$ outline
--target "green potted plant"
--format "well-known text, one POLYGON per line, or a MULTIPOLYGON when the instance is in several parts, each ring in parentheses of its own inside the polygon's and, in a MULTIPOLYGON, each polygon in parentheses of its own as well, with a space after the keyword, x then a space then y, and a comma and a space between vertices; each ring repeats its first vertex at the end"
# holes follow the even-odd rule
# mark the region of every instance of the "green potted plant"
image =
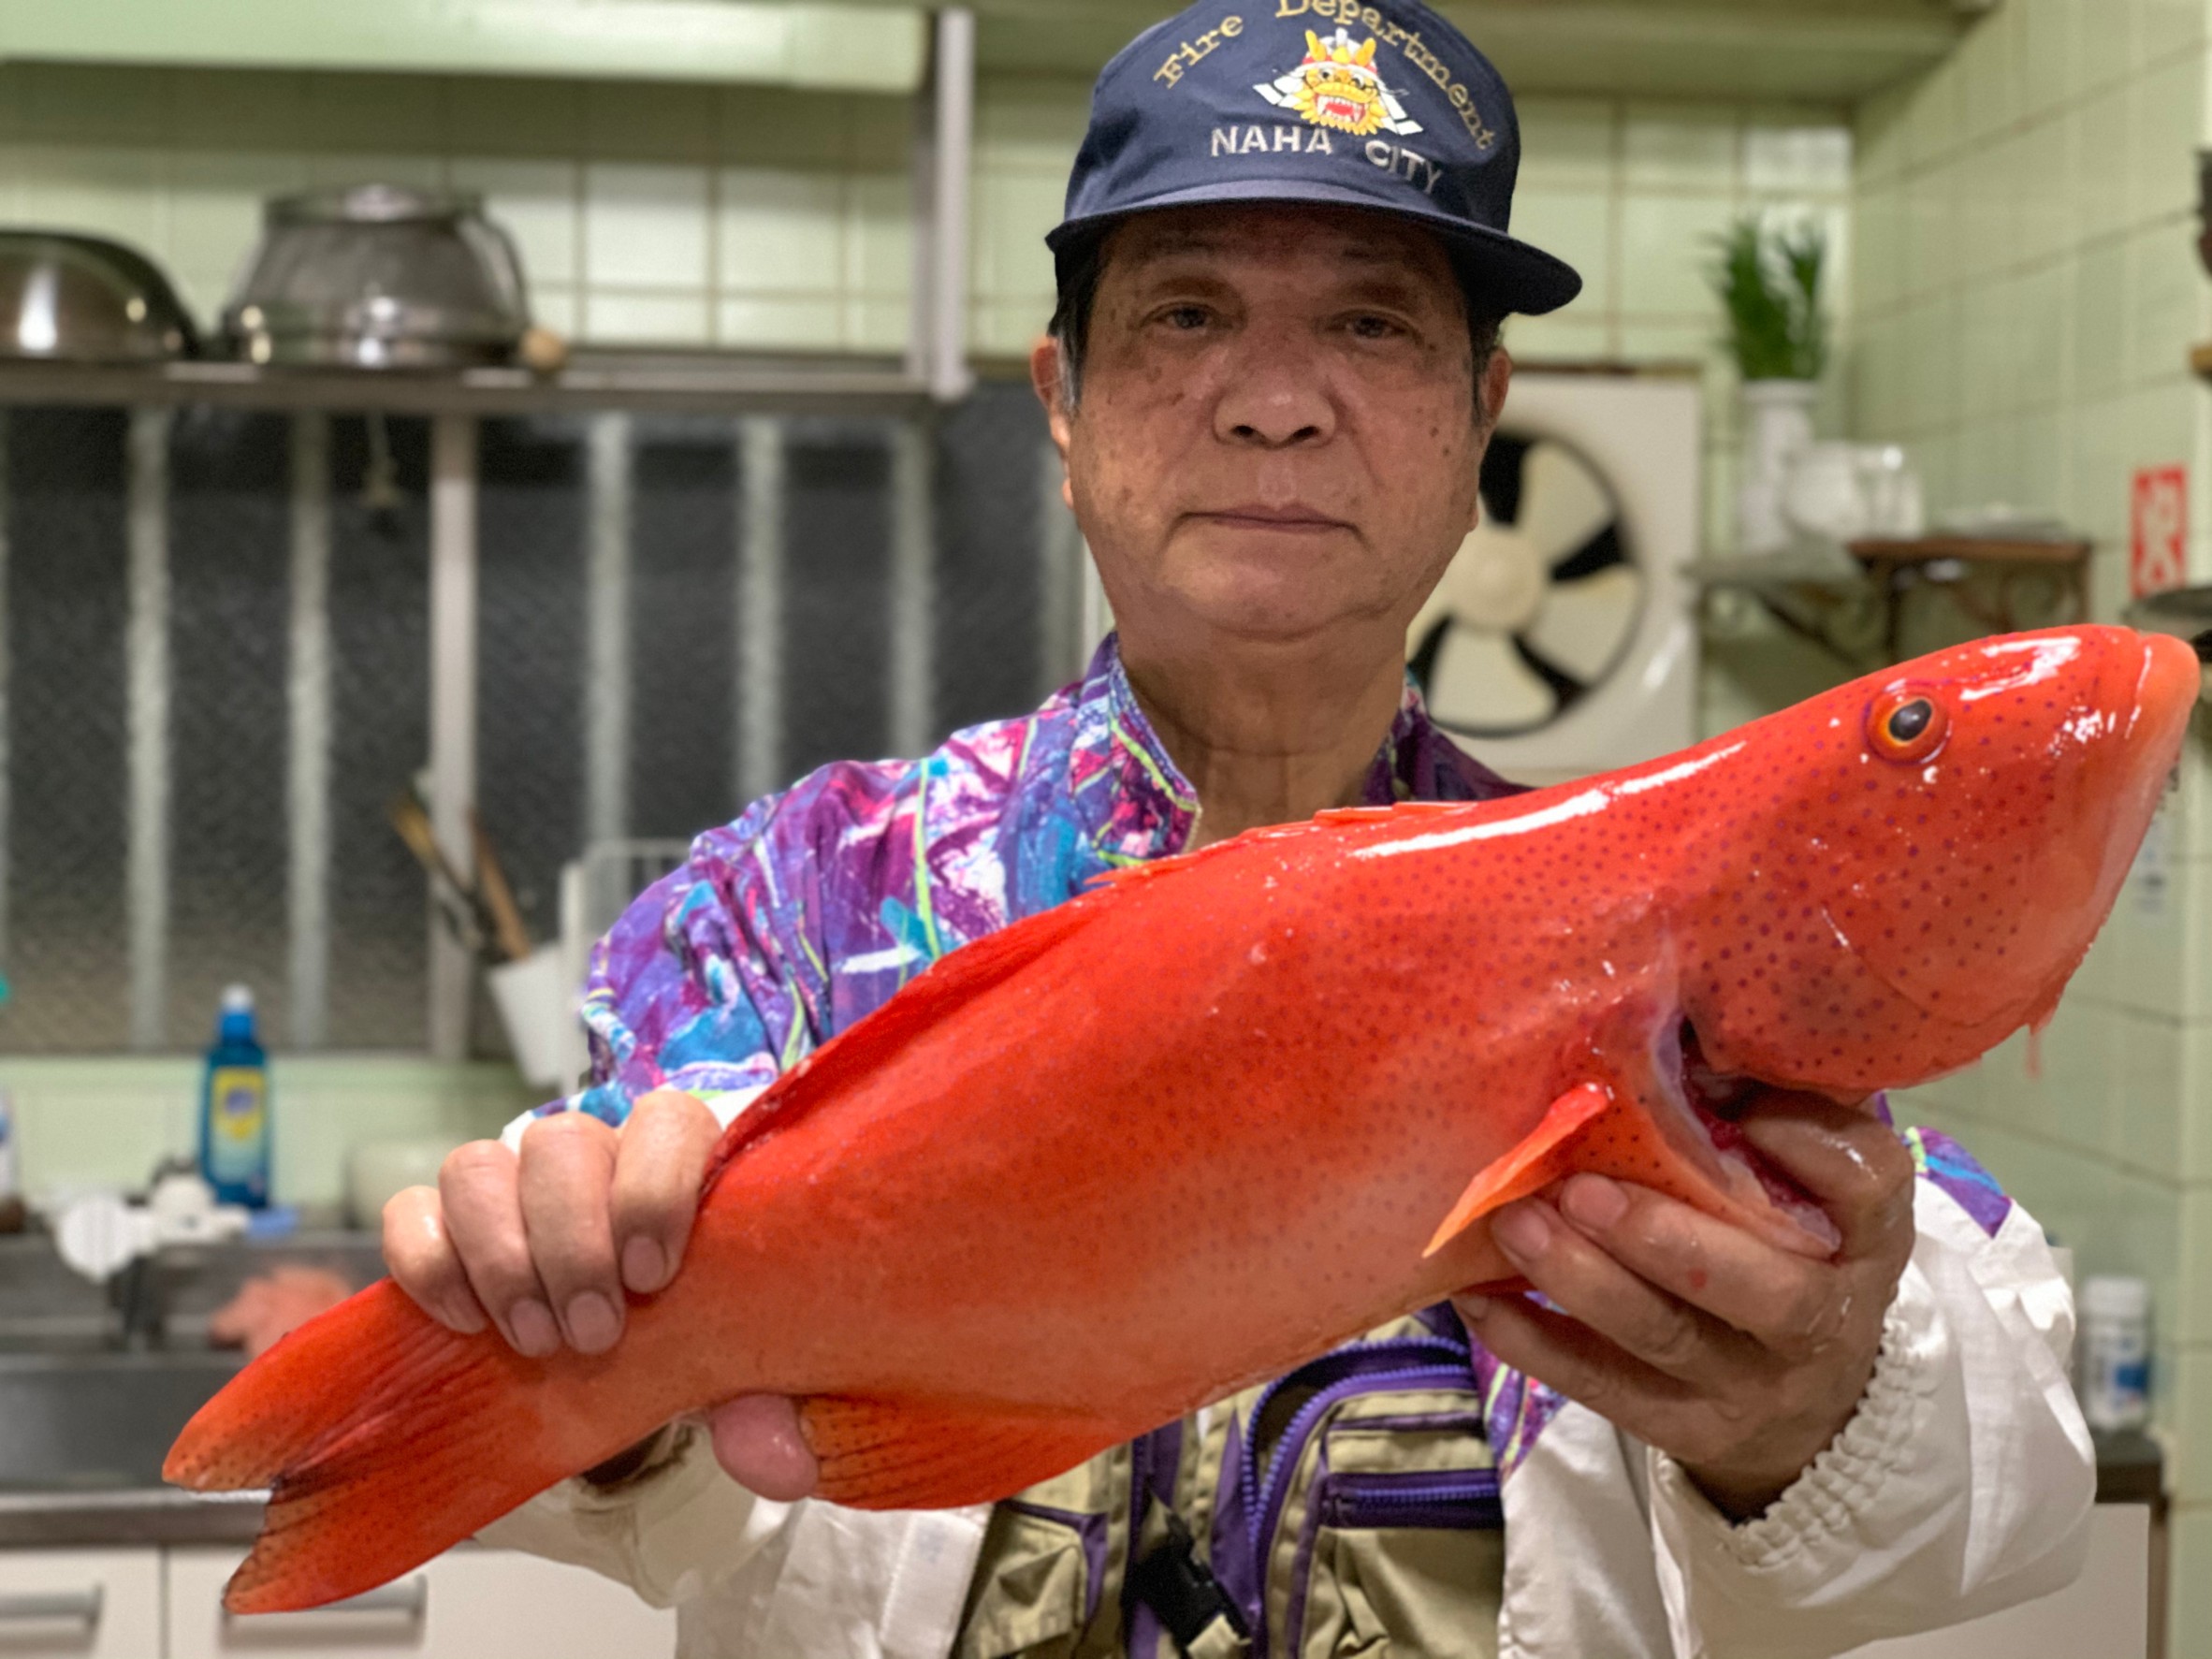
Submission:
POLYGON ((1778 227, 1755 213, 1739 219, 1722 239, 1711 280, 1726 313, 1729 345, 1740 374, 1745 413, 1743 458, 1739 495, 1739 546, 1743 554, 1764 554, 1782 550, 1792 539, 1782 503, 1791 461, 1812 441, 1812 412, 1829 351, 1823 291, 1827 254, 1826 234, 1817 224, 1778 227))

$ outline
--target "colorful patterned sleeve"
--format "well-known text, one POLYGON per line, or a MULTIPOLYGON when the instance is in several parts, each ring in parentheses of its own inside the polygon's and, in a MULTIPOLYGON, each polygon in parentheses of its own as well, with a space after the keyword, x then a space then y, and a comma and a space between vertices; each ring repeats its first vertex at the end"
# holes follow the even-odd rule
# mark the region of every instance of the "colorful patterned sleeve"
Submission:
POLYGON ((581 1007, 593 1059, 589 1086, 539 1109, 536 1116, 577 1109, 618 1126, 639 1098, 663 1087, 691 1093, 726 1119, 827 1035, 828 982, 822 940, 835 925, 823 905, 865 876, 866 850, 889 810, 895 781, 886 768, 841 765, 813 775, 784 794, 757 801, 737 822, 699 836, 685 865, 639 895, 594 951, 581 1007))

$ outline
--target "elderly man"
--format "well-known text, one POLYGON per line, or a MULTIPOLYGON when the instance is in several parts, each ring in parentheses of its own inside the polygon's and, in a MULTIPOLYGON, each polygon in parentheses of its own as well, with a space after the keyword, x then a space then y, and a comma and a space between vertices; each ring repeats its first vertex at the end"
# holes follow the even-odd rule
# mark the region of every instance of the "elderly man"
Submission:
MULTIPOLYGON (((1487 62, 1440 17, 1409 0, 1214 0, 1148 32, 1104 72, 1055 248, 1060 310, 1032 365, 1080 519, 1120 624, 1084 678, 1026 718, 961 733, 923 762, 832 765, 699 839, 688 866, 642 897, 601 947, 588 1000, 597 1086, 450 1160, 439 1185, 393 1201, 386 1245, 397 1279, 439 1318, 538 1355, 618 1344, 627 1297, 650 1297, 678 1268, 709 1144, 763 1085, 948 950, 1074 895, 1099 873, 1348 803, 1481 798, 1508 789, 1431 726, 1404 673, 1405 629, 1477 517, 1478 467, 1511 377, 1498 320, 1564 304, 1579 279, 1506 232, 1519 138, 1508 95, 1487 62)), ((987 1510, 862 1515, 808 1499, 815 1470, 788 1401, 737 1400, 535 1500, 494 1535, 610 1572, 680 1612, 683 1652, 760 1657, 1239 1654, 1801 1655, 1958 1620, 2061 1585, 2079 1565, 2091 1481, 2087 1438, 2063 1379, 2072 1314, 2039 1230, 1953 1146, 1845 1104, 1775 1096, 1752 1108, 1745 1130, 1827 1207, 1844 1242, 1831 1261, 1809 1263, 1654 1194, 1588 1176, 1500 1214, 1494 1235, 1545 1298, 1469 1298, 1404 1321, 987 1510)))

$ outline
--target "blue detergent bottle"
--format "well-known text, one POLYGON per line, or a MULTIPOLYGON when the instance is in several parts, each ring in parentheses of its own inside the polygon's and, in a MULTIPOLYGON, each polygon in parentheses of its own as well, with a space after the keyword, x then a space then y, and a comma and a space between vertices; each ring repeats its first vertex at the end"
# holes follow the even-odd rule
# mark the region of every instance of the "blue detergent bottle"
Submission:
POLYGON ((207 1055, 199 1139, 200 1170, 219 1202, 263 1210, 269 1201, 272 1125, 266 1052, 257 1040, 253 992, 236 984, 224 993, 217 1036, 207 1055))

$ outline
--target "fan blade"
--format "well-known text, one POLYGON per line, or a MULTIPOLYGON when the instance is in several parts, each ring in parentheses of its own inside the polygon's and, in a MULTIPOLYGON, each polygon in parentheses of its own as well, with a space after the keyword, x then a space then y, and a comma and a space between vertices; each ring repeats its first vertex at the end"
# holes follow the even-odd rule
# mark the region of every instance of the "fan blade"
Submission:
POLYGON ((1615 660, 1634 631, 1643 600, 1643 577, 1631 566, 1616 565, 1580 581, 1555 584, 1549 589, 1542 608, 1522 637, 1547 658, 1584 683, 1595 683, 1615 660))
POLYGON ((1562 583, 1578 582, 1608 569, 1630 563, 1616 523, 1608 523, 1594 537, 1564 558, 1555 561, 1551 568, 1551 580, 1562 583))
POLYGON ((1548 441, 1537 444, 1527 457, 1518 526, 1548 566, 1572 555, 1618 517, 1618 507, 1603 480, 1581 457, 1563 444, 1548 441))
POLYGON ((1526 665, 1508 636, 1455 626, 1448 631, 1436 653, 1428 696, 1432 716, 1444 725, 1463 731, 1500 734, 1527 730, 1552 718, 1561 701, 1548 683, 1526 665))

